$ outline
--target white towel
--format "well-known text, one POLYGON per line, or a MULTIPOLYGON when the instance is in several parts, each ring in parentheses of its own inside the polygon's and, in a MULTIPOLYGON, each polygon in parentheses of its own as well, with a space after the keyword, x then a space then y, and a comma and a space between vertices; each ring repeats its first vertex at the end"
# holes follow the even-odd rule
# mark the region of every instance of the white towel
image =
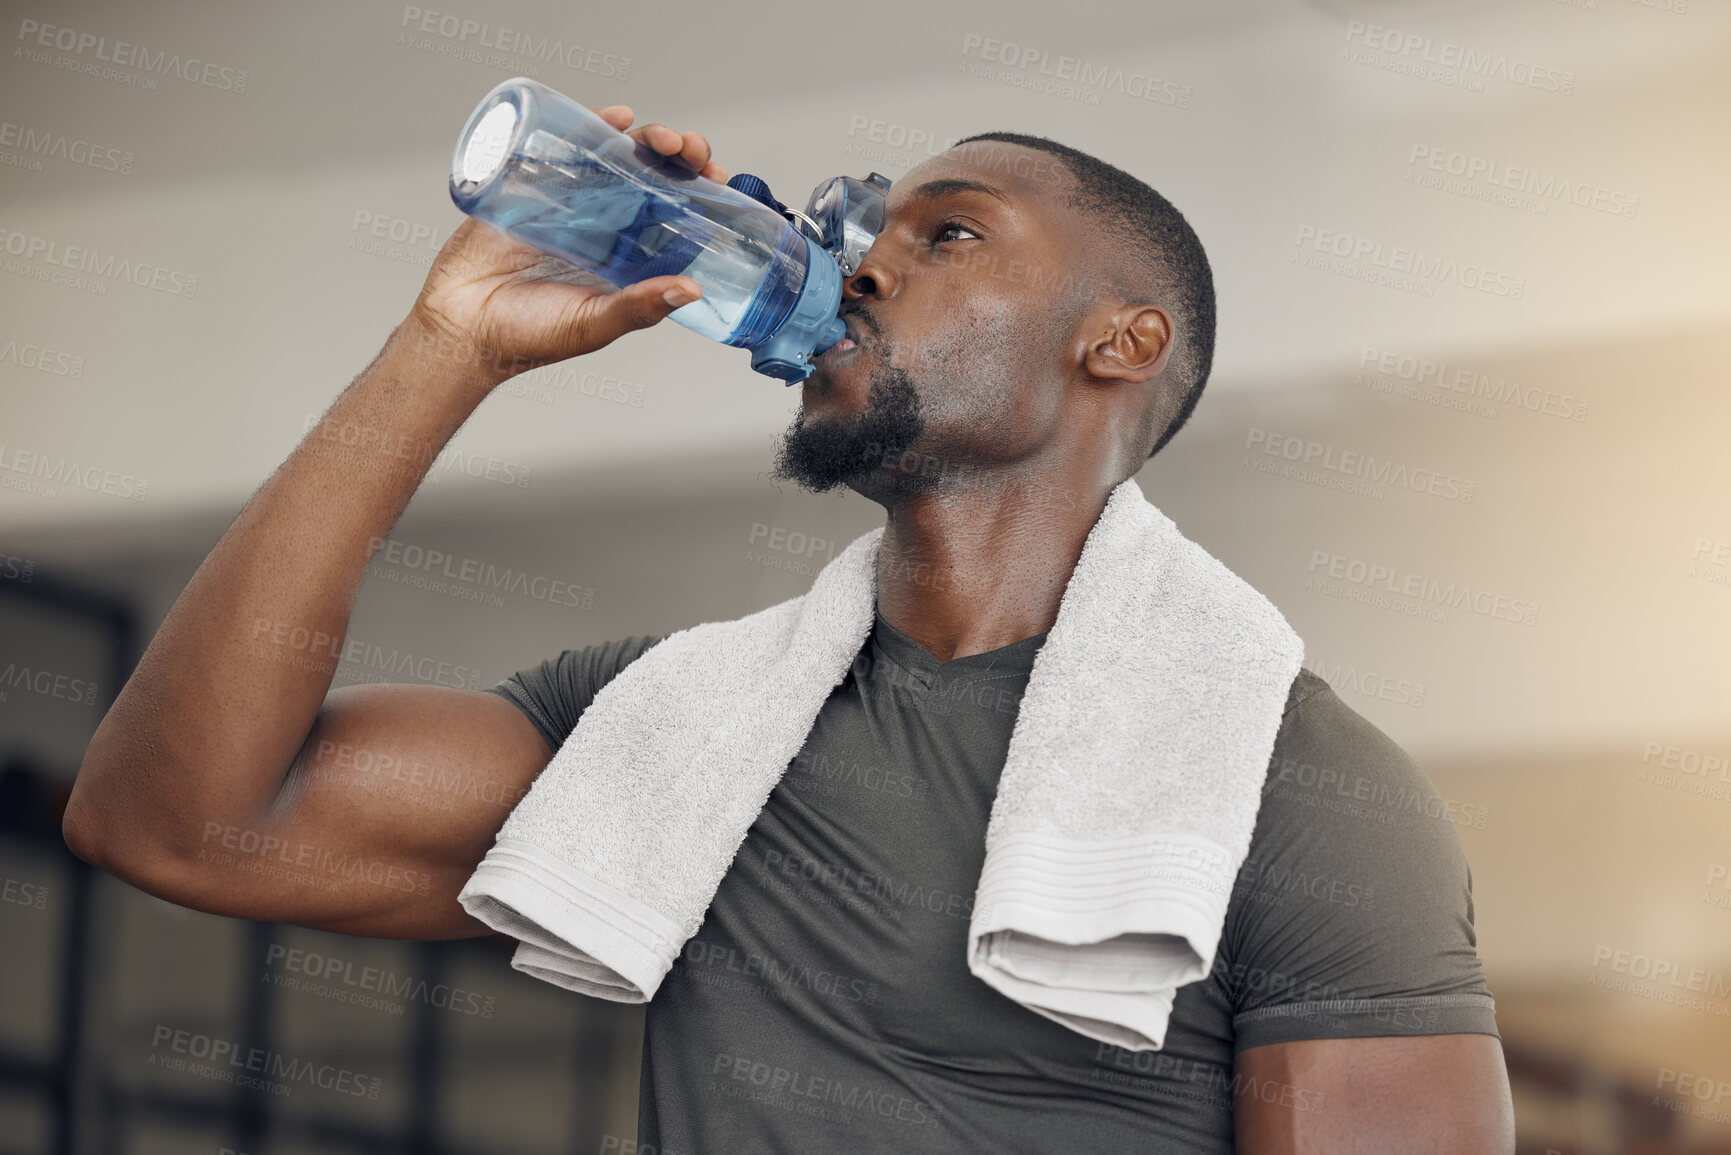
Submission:
MULTIPOLYGON (((1130 478, 1115 488, 1090 533, 1030 673, 990 816, 968 939, 969 971, 1009 998, 1090 1038, 1138 1051, 1161 1047, 1175 990, 1210 973, 1234 879, 1245 859, 1284 705, 1303 658, 1303 643, 1273 604, 1175 527, 1130 478)), ((874 619, 880 527, 856 539, 820 571, 808 593, 735 620, 703 624, 668 635, 599 691, 568 739, 509 816, 458 900, 472 916, 519 941, 513 967, 571 990, 623 1002, 647 1002, 701 922, 745 835, 867 638, 874 619)))

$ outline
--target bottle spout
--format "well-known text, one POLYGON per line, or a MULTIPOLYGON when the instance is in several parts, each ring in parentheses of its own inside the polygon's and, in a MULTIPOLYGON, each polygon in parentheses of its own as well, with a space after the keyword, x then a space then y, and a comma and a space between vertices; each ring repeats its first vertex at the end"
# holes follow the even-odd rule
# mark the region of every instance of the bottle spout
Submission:
POLYGON ((789 385, 804 381, 812 372, 812 357, 837 343, 845 334, 845 325, 837 315, 842 295, 842 274, 834 257, 809 237, 805 237, 809 258, 806 282, 792 312, 771 337, 750 349, 752 368, 756 371, 782 380, 789 385))
POLYGON ((821 354, 841 340, 846 334, 846 327, 843 321, 838 317, 832 319, 820 332, 813 347, 813 356, 821 354))

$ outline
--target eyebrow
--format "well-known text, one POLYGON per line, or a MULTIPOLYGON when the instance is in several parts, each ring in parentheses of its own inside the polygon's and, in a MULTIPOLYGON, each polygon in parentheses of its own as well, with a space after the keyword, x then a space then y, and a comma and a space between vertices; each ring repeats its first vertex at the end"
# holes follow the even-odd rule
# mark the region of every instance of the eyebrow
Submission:
POLYGON ((955 193, 969 191, 985 193, 997 199, 1008 207, 1012 205, 1010 199, 996 187, 977 181, 965 179, 940 179, 927 182, 913 188, 908 195, 908 199, 912 204, 936 199, 955 193))

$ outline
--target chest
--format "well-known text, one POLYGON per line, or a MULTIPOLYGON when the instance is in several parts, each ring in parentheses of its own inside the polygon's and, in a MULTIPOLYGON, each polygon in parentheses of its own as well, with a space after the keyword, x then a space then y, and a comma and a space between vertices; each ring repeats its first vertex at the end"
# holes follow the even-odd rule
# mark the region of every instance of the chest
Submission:
POLYGON ((1070 1046, 1070 1033, 1010 1001, 972 975, 966 962, 967 940, 989 816, 1015 717, 981 686, 968 695, 862 693, 850 680, 830 699, 743 843, 712 904, 703 934, 796 979, 778 991, 782 1013, 815 1015, 828 1029, 866 1045, 939 1055, 963 1065, 988 1064, 1040 1042, 1070 1046))
POLYGON ((893 1086, 944 1113, 979 1111, 995 1125, 1015 1118, 1013 1104, 1062 1102, 1092 1127, 1146 1128, 1153 1117, 1212 1132, 1229 1126, 1230 1038, 1225 1017, 1202 998, 1201 983, 1181 993, 1164 1052, 1136 1055, 1092 1041, 1007 999, 968 971, 966 945, 989 816, 1014 716, 993 725, 962 713, 887 708, 839 694, 827 706, 737 851, 698 933, 687 945, 651 1009, 650 1034, 664 1065, 685 1054, 770 1061, 825 1086, 893 1086))

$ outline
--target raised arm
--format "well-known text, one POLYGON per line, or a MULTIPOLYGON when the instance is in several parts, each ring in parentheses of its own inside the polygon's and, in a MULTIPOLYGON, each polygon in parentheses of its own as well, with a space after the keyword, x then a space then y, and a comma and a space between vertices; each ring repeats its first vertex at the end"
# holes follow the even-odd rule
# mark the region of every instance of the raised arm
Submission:
MULTIPOLYGON (((627 332, 654 324, 700 292, 690 277, 664 275, 612 292, 563 282, 572 267, 515 242, 476 219, 466 219, 442 248, 410 313, 377 355, 243 509, 180 595, 86 750, 62 828, 73 853, 151 893, 200 910, 384 937, 446 938, 489 933, 454 901, 508 812, 551 756, 543 740, 515 708, 492 694, 440 687, 389 685, 330 690, 361 576, 438 453, 492 389, 515 373, 599 349, 627 332)), ((726 178, 701 136, 647 124, 630 135, 714 179, 726 178)), ((631 109, 616 105, 596 112, 622 131, 631 125, 631 109)))

